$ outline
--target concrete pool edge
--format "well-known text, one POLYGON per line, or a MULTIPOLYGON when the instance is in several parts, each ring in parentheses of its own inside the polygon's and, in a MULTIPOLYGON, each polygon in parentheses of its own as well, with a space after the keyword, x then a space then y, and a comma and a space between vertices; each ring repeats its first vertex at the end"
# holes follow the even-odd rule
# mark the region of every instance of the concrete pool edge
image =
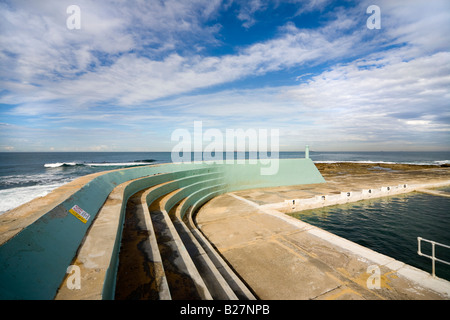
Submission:
POLYGON ((285 213, 289 213, 312 209, 321 208, 326 206, 330 206, 366 200, 375 199, 402 194, 407 194, 413 192, 420 192, 432 194, 436 196, 444 196, 448 197, 450 195, 445 195, 434 192, 427 192, 431 189, 450 186, 450 180, 446 180, 446 181, 422 184, 408 184, 388 185, 378 188, 366 188, 359 191, 351 190, 342 191, 338 194, 322 194, 309 198, 290 199, 283 202, 263 205, 267 208, 281 210, 285 213))
MULTIPOLYGON (((450 281, 438 277, 434 277, 429 273, 420 269, 368 248, 349 240, 307 223, 289 215, 286 212, 278 211, 278 209, 286 209, 286 203, 290 204, 289 200, 282 203, 259 205, 255 202, 244 198, 233 193, 228 194, 239 200, 243 201, 269 215, 276 217, 308 233, 350 252, 379 266, 383 266, 410 280, 443 296, 447 299, 450 299, 450 281)), ((321 206, 308 207, 301 210, 296 210, 296 212, 310 209, 319 208, 326 206, 336 205, 370 199, 377 199, 390 196, 402 194, 407 194, 422 190, 437 188, 450 185, 450 180, 436 183, 418 184, 410 185, 402 190, 391 188, 392 192, 374 197, 360 198, 352 197, 343 202, 338 201, 334 202, 327 202, 323 201, 321 206)))

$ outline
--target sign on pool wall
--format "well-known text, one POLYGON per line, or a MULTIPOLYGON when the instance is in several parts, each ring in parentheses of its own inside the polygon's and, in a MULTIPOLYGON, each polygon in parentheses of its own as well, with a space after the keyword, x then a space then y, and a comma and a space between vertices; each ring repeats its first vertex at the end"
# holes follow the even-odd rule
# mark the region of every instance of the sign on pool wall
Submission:
POLYGON ((76 205, 75 205, 68 211, 72 214, 77 218, 84 223, 85 223, 89 220, 90 216, 90 215, 78 206, 76 205))

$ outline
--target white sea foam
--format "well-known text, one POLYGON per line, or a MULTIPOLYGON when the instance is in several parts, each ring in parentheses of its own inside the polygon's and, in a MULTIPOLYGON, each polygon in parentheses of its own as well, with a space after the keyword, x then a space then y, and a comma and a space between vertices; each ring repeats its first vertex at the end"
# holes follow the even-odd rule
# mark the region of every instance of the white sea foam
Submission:
POLYGON ((144 165, 148 165, 151 163, 137 162, 129 162, 125 163, 84 163, 83 165, 96 167, 103 166, 135 166, 144 165))
POLYGON ((24 187, 36 184, 52 184, 60 181, 61 180, 67 180, 67 178, 63 176, 59 175, 43 174, 35 174, 33 175, 16 175, 2 176, 1 179, 0 186, 10 188, 20 187, 24 187))
POLYGON ((78 166, 99 167, 105 167, 118 166, 122 167, 131 166, 137 166, 148 165, 151 163, 147 162, 131 162, 109 163, 108 162, 102 163, 87 163, 65 162, 60 162, 58 163, 50 163, 44 164, 44 167, 49 168, 56 168, 63 167, 78 166))
POLYGON ((77 163, 73 162, 63 162, 61 163, 54 163, 44 164, 44 167, 51 168, 61 167, 64 166, 74 166, 78 165, 77 163))
POLYGON ((45 196, 53 190, 65 183, 53 183, 55 184, 38 185, 34 186, 13 188, 8 189, 0 190, 0 215, 7 211, 15 208, 32 200, 36 198, 45 196))
POLYGON ((59 170, 51 170, 59 168, 79 166, 88 167, 110 167, 117 166, 121 167, 149 165, 151 161, 134 161, 132 162, 104 162, 90 163, 68 162, 63 162, 47 163, 43 166, 48 169, 43 173, 27 175, 12 175, 2 176, 0 186, 7 189, 0 189, 0 214, 4 213, 9 210, 13 209, 38 197, 45 196, 54 189, 68 182, 77 177, 77 174, 72 174, 69 170, 70 176, 67 172, 59 170))

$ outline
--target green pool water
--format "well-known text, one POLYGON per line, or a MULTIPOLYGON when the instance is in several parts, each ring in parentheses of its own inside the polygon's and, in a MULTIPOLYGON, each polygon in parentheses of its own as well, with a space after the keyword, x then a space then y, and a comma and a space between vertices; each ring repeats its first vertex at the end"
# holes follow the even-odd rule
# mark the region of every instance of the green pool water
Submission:
MULTIPOLYGON (((393 258, 431 273, 431 260, 417 255, 417 237, 423 238, 450 245, 450 198, 414 192, 406 194, 356 202, 351 204, 339 205, 291 213, 292 216, 306 222, 393 258)), ((450 266, 436 261, 436 276, 450 281, 450 266)), ((450 262, 450 249, 436 246, 436 257, 450 262)), ((422 242, 422 252, 431 256, 431 244, 422 242)), ((450 193, 450 187, 439 189, 450 193)))

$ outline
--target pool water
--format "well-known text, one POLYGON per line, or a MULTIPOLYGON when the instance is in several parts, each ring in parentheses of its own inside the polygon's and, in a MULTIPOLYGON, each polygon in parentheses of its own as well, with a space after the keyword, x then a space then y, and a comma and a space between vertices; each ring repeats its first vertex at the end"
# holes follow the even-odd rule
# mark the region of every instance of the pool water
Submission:
MULTIPOLYGON (((292 213, 290 215, 310 224, 318 227, 359 244, 430 273, 432 269, 431 259, 417 255, 417 236, 444 244, 450 245, 450 198, 414 192, 406 194, 361 201, 349 204, 332 206, 292 213)), ((450 281, 450 266, 436 261, 436 276, 450 281)), ((450 249, 436 246, 436 257, 450 263, 450 249)), ((421 241, 422 252, 431 256, 431 244, 421 241)), ((439 188, 439 190, 450 192, 450 188, 439 188)))

